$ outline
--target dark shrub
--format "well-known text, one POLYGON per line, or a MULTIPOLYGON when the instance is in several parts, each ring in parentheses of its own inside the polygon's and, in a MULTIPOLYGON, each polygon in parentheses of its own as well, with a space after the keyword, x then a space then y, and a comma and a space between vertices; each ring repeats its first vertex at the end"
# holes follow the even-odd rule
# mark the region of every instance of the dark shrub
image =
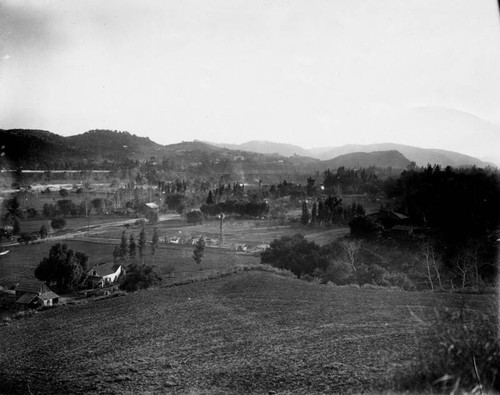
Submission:
POLYGON ((366 216, 356 216, 349 222, 350 232, 352 236, 362 237, 371 235, 375 234, 378 230, 378 226, 366 216))
POLYGON ((203 223, 203 216, 200 210, 194 210, 192 211, 191 211, 186 214, 187 222, 191 224, 203 223))
POLYGON ((150 266, 133 264, 128 266, 126 274, 122 281, 119 288, 128 292, 132 292, 137 291, 141 289, 146 289, 155 285, 157 285, 161 282, 161 278, 155 270, 153 266, 150 266))

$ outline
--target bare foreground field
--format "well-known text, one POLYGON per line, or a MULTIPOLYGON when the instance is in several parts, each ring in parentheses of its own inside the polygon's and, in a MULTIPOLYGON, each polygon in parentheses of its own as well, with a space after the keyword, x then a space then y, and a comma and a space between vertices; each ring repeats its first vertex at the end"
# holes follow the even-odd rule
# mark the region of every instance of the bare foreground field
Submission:
POLYGON ((69 305, 43 312, 0 328, 0 394, 75 394, 200 393, 219 394, 275 392, 279 394, 306 393, 372 392, 390 388, 390 380, 395 370, 407 365, 415 355, 415 342, 421 322, 415 318, 430 319, 435 306, 464 307, 482 309, 493 301, 493 296, 419 293, 366 289, 337 288, 281 277, 267 272, 247 272, 223 278, 186 285, 141 292, 79 305, 69 305))

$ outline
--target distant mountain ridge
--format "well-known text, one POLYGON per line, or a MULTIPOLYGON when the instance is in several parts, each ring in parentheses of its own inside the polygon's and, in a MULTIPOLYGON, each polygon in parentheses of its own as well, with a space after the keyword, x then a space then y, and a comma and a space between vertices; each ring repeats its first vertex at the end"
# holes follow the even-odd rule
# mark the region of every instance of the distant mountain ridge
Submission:
POLYGON ((394 150, 399 152, 411 161, 415 162, 419 166, 425 166, 428 164, 434 165, 458 167, 461 166, 478 166, 483 167, 489 164, 473 157, 456 152, 438 149, 428 149, 392 143, 379 143, 381 144, 358 145, 352 144, 339 147, 329 148, 318 148, 309 150, 312 156, 325 160, 349 153, 358 152, 365 152, 388 151, 394 150))
POLYGON ((401 144, 389 143, 370 144, 364 145, 352 144, 336 147, 327 147, 307 149, 294 145, 263 141, 251 141, 243 144, 220 144, 208 143, 213 145, 261 153, 274 153, 288 157, 294 155, 306 156, 318 159, 323 161, 333 159, 341 155, 349 154, 358 152, 398 151, 409 160, 414 162, 419 166, 434 165, 458 167, 461 166, 476 166, 483 167, 491 165, 477 158, 457 152, 439 149, 431 149, 415 147, 401 144))
POLYGON ((304 156, 306 157, 311 155, 309 151, 299 146, 290 144, 258 140, 255 140, 240 144, 235 144, 215 143, 207 142, 208 144, 213 145, 219 147, 223 147, 231 149, 260 153, 265 154, 276 154, 288 157, 295 155, 304 156))
POLYGON ((307 150, 295 145, 257 141, 253 141, 243 144, 217 144, 198 141, 185 141, 164 146, 149 139, 128 133, 108 130, 93 130, 77 135, 65 137, 47 131, 18 129, 4 130, 0 129, 0 147, 3 147, 0 159, 0 167, 6 168, 59 169, 80 166, 94 167, 106 162, 110 166, 115 162, 130 160, 144 161, 154 157, 158 160, 165 158, 187 165, 204 161, 246 161, 250 159, 256 163, 286 163, 292 173, 299 169, 313 171, 339 167, 366 167, 370 166, 400 168, 405 168, 411 160, 420 166, 437 164, 441 166, 473 166, 484 167, 488 164, 470 156, 446 150, 428 149, 390 143, 363 145, 348 145, 333 148, 329 147, 307 150))

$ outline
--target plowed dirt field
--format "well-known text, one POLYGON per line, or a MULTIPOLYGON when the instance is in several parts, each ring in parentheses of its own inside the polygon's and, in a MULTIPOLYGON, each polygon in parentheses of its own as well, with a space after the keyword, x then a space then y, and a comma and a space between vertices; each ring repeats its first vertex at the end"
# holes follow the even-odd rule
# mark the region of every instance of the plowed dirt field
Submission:
POLYGON ((493 296, 414 293, 383 290, 338 288, 308 283, 263 272, 247 272, 229 277, 181 286, 140 292, 81 305, 70 305, 39 313, 32 317, 13 321, 10 325, 0 327, 0 394, 84 394, 199 393, 220 394, 253 393, 266 394, 274 390, 277 394, 369 392, 387 387, 393 370, 411 361, 415 354, 415 342, 420 322, 416 318, 428 320, 436 306, 463 307, 482 309, 493 300, 493 296))

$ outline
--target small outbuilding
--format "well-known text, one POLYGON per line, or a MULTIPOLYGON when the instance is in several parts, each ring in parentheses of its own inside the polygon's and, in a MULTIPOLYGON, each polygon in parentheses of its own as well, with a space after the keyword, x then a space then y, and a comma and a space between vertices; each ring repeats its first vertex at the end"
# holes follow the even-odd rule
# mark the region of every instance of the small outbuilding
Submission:
POLYGON ((238 252, 246 252, 248 248, 248 246, 244 244, 239 244, 239 243, 235 245, 235 250, 238 252))
POLYGON ((44 282, 33 280, 25 280, 18 285, 15 290, 16 296, 16 303, 23 309, 57 305, 60 297, 49 288, 44 282))
POLYGON ((366 216, 375 222, 382 225, 386 229, 391 229, 396 226, 405 226, 409 225, 409 217, 401 213, 393 211, 392 210, 388 211, 383 210, 368 215, 366 216))

